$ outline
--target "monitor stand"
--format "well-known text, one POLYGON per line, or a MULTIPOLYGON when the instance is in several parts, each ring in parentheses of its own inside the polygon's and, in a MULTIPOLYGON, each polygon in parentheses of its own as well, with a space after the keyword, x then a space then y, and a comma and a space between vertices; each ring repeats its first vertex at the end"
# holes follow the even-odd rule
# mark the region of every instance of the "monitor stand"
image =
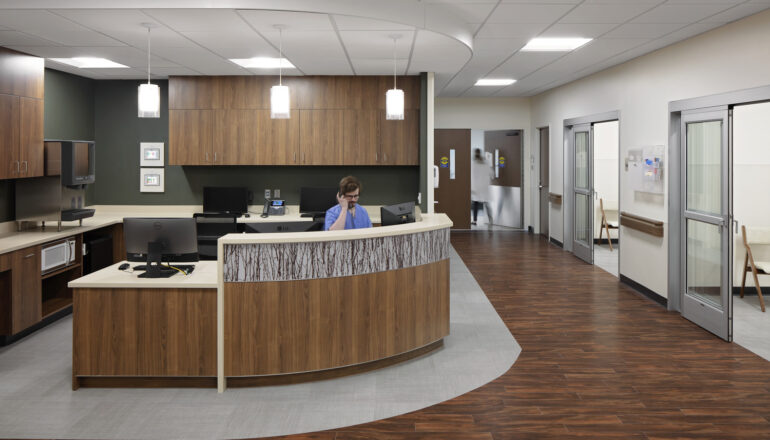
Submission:
POLYGON ((164 267, 161 265, 162 257, 162 251, 163 247, 161 242, 148 242, 147 251, 147 258, 146 271, 143 273, 138 275, 139 278, 167 278, 173 276, 177 271, 174 269, 164 267))

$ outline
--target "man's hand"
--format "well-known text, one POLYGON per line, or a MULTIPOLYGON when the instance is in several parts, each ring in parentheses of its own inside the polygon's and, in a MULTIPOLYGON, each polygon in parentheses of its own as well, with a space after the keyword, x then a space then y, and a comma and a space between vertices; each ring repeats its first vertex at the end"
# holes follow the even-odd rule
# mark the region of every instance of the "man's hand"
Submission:
POLYGON ((341 210, 344 211, 348 209, 348 200, 345 196, 338 193, 336 197, 338 202, 341 207, 341 210))

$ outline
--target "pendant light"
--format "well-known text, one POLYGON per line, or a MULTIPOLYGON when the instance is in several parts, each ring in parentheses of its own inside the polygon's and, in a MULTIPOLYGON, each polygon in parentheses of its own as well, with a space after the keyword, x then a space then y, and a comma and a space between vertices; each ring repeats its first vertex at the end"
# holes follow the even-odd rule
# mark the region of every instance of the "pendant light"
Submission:
POLYGON ((279 85, 271 87, 271 119, 290 119, 290 98, 288 86, 282 86, 282 67, 283 63, 282 50, 282 30, 286 27, 282 25, 274 25, 274 28, 279 29, 279 85))
POLYGON ((160 92, 158 84, 150 84, 150 59, 151 55, 150 48, 150 36, 151 28, 155 26, 153 23, 142 23, 142 26, 147 28, 148 32, 147 42, 148 46, 147 54, 148 58, 147 75, 148 80, 146 84, 140 84, 138 90, 138 117, 143 118, 160 118, 160 92))
POLYGON ((404 91, 396 88, 396 40, 402 36, 400 35, 392 35, 390 36, 393 40, 394 72, 394 88, 387 91, 386 94, 386 120, 404 120, 404 91))

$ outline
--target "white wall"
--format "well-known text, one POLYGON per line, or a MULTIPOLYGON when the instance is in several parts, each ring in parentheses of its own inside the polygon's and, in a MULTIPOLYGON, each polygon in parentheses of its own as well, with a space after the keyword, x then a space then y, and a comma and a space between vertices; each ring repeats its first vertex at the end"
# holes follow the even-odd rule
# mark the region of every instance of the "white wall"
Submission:
POLYGON ((524 152, 521 157, 524 162, 524 174, 523 179, 524 185, 524 228, 533 224, 530 207, 531 199, 528 185, 530 181, 534 164, 532 163, 530 140, 532 139, 530 113, 530 98, 435 98, 435 118, 434 123, 436 129, 450 129, 455 128, 488 130, 523 129, 524 152))
MULTIPOLYGON (((736 106, 733 113, 733 162, 734 166, 733 183, 733 213, 736 220, 747 228, 747 234, 755 261, 770 261, 770 245, 751 244, 752 241, 765 241, 770 243, 770 198, 766 195, 770 185, 770 136, 768 136, 768 125, 770 121, 770 102, 750 105, 736 106)), ((745 256, 740 231, 735 236, 733 286, 740 286, 745 256)), ((761 276, 759 285, 770 286, 770 277, 761 276)), ((753 277, 747 274, 746 286, 754 286, 753 277)))
MULTIPOLYGON (((601 229, 601 215, 599 197, 603 201, 608 220, 617 221, 618 198, 619 148, 619 121, 610 121, 602 123, 594 124, 593 134, 594 156, 593 164, 594 168, 594 189, 598 197, 594 202, 594 226, 593 230, 594 238, 599 238, 601 229)), ((617 230, 610 229, 611 238, 617 238, 617 230)), ((607 237, 607 232, 603 231, 602 238, 607 237)))
MULTIPOLYGON (((770 11, 766 11, 654 52, 574 82, 533 97, 531 114, 533 127, 551 125, 550 149, 551 159, 551 191, 556 192, 563 188, 563 172, 564 156, 562 127, 564 119, 620 110, 621 162, 628 150, 648 145, 668 145, 668 103, 672 101, 761 86, 770 84, 770 11)), ((625 229, 622 230, 620 273, 663 296, 667 296, 667 256, 668 224, 663 239, 625 229)), ((667 195, 661 201, 635 199, 633 188, 621 173, 620 199, 623 211, 662 221, 667 222, 667 195)), ((560 219, 561 211, 552 211, 551 234, 557 239, 563 239, 562 225, 556 224, 560 219)))

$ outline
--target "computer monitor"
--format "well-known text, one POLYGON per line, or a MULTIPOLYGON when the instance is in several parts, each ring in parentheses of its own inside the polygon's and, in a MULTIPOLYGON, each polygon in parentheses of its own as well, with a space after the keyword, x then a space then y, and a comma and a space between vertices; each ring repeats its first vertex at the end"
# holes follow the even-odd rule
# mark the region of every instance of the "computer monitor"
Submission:
POLYGON ((139 277, 169 277, 178 271, 173 269, 169 270, 160 266, 161 261, 187 262, 198 261, 198 254, 196 222, 194 218, 124 218, 123 222, 125 247, 128 261, 147 261, 146 272, 139 277))
POLYGON ((240 215, 248 212, 249 190, 244 187, 203 187, 203 209, 204 213, 216 213, 235 214, 240 215))
POLYGON ((300 190, 300 212, 304 214, 310 214, 314 216, 319 216, 325 214, 326 210, 338 204, 337 199, 338 188, 320 187, 302 187, 300 190))
POLYGON ((381 207, 380 211, 381 217, 381 225, 384 226, 395 225, 415 222, 414 210, 415 204, 414 202, 406 202, 404 203, 381 207))

